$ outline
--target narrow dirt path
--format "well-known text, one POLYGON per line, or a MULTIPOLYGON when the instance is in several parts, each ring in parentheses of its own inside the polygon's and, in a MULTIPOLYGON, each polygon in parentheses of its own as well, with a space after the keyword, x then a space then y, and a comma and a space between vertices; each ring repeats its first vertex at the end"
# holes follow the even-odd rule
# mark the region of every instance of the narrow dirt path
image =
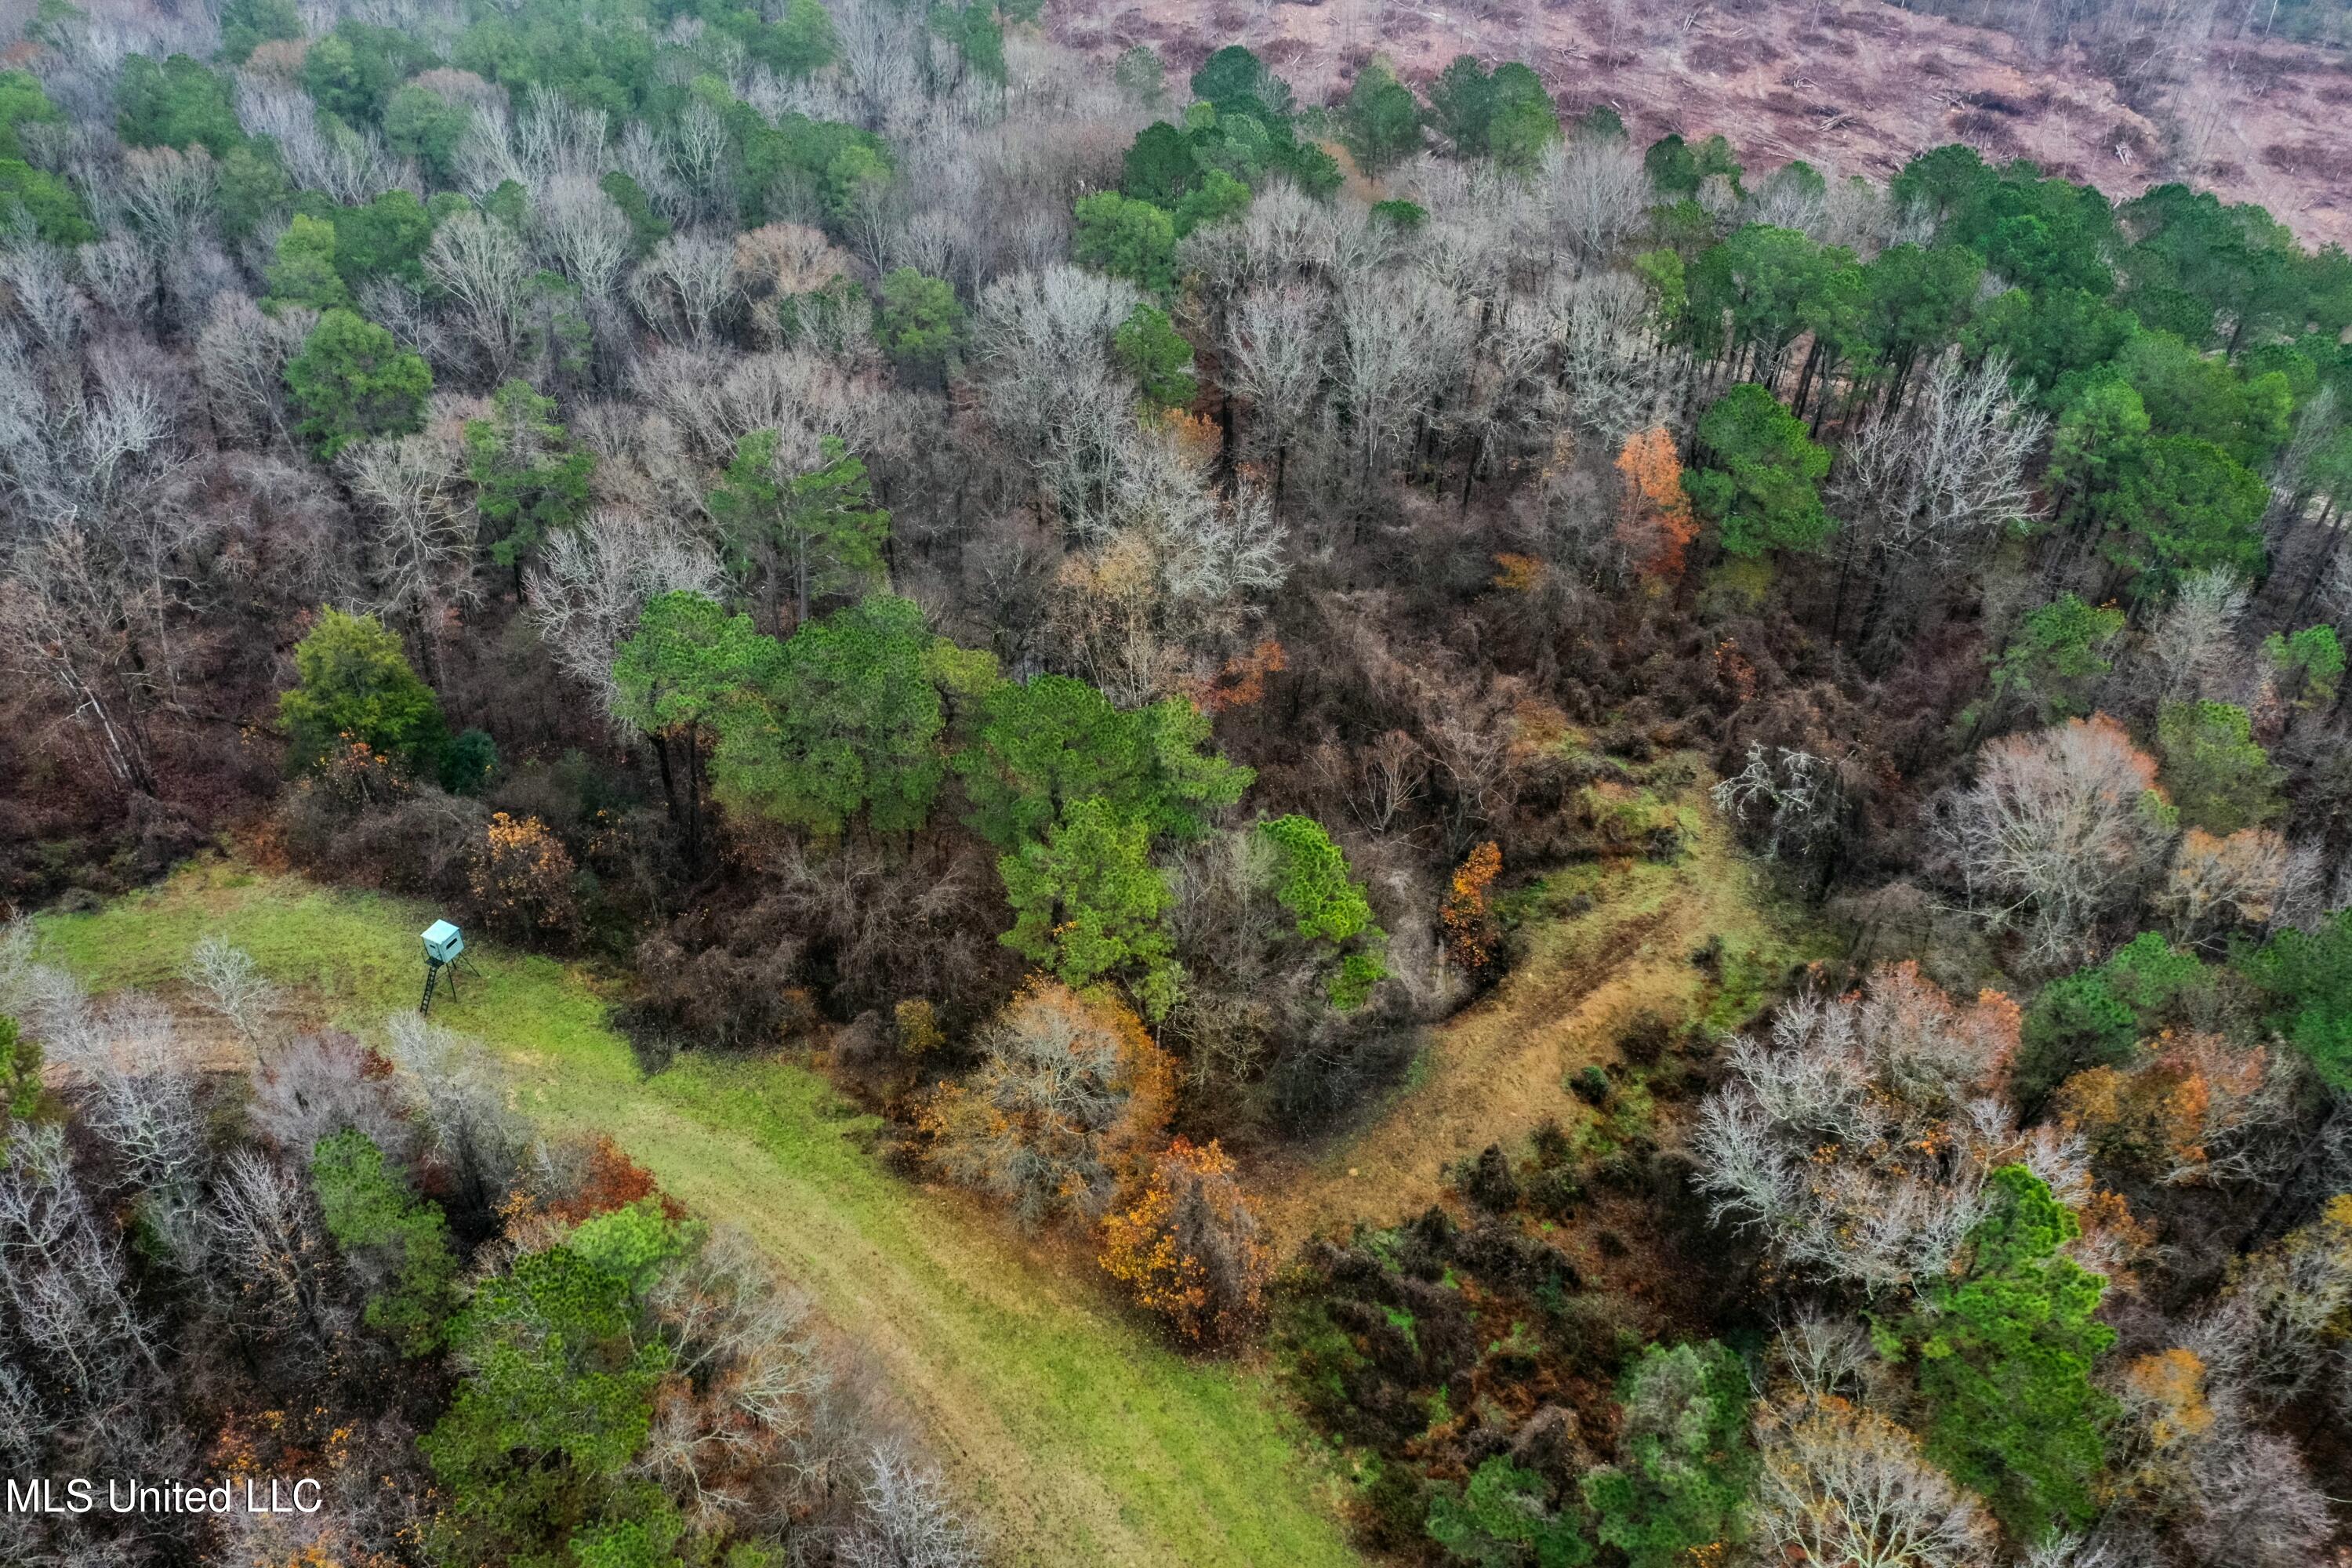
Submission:
POLYGON ((1527 935, 1528 952, 1494 992, 1437 1029, 1407 1083, 1368 1126, 1310 1156, 1271 1162, 1251 1173, 1265 1215, 1286 1252, 1319 1229, 1336 1229, 1361 1217, 1381 1222, 1418 1213, 1444 1191, 1446 1168, 1497 1142, 1515 1153, 1547 1118, 1570 1130, 1592 1114, 1565 1086, 1576 1068, 1615 1059, 1617 1033, 1641 1009, 1679 1017, 1707 983, 1690 955, 1713 934, 1752 944, 1766 931, 1749 866, 1734 851, 1721 825, 1709 814, 1681 860, 1670 866, 1628 861, 1580 868, 1561 878, 1594 900, 1590 911, 1537 923, 1527 935))

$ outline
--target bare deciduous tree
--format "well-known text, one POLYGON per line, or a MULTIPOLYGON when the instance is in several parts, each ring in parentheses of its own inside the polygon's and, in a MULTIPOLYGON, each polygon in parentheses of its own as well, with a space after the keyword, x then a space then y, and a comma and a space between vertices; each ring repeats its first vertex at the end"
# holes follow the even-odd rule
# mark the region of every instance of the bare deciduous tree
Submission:
POLYGON ((2169 842, 2170 833, 2154 805, 2155 764, 2115 721, 2103 715, 1988 742, 1979 754, 1977 782, 1941 803, 1934 828, 1972 902, 1990 923, 2019 925, 2037 959, 2055 963, 2078 952, 2098 921, 2134 898, 2169 842))
POLYGON ((304 1181, 297 1173, 246 1147, 229 1154, 215 1193, 212 1222, 217 1233, 217 1254, 227 1272, 247 1287, 233 1297, 235 1313, 258 1333, 295 1348, 304 1361, 321 1364, 351 1326, 349 1314, 337 1300, 330 1284, 334 1254, 304 1181))
POLYGON ((1874 584, 1864 635, 1883 625, 1893 636, 1905 632, 1929 587, 2037 508, 2025 471, 2041 445, 2047 420, 2019 402, 2007 362, 1997 353, 1970 363, 1956 347, 1935 361, 1912 395, 1892 412, 1881 406, 1844 443, 1830 499, 1844 527, 1841 574, 1859 567, 1874 584))
POLYGON ((942 1091, 929 1115, 940 1134, 933 1156, 945 1173, 1012 1200, 1026 1224, 1065 1212, 1097 1217, 1113 1196, 1124 1168, 1160 1137, 1169 1110, 1170 1068, 1136 1020, 1117 1000, 1082 998, 1056 983, 1039 980, 1014 1000, 985 1033, 982 1065, 969 1084, 942 1091))
MULTIPOLYGON (((638 391, 706 460, 721 466, 732 458, 741 437, 754 430, 773 429, 779 433, 779 469, 798 473, 819 466, 822 437, 837 436, 861 455, 900 451, 905 433, 894 416, 893 404, 878 384, 814 353, 793 351, 728 357, 685 349, 664 349, 648 356, 635 376, 638 391)), ((707 479, 697 474, 688 487, 698 508, 707 479)))
POLYGON ((2326 1368, 2329 1329, 2352 1307, 2352 1197, 2337 1197, 2319 1219, 2254 1254, 2209 1311, 2193 1325, 2186 1341, 2217 1380, 2238 1389, 2259 1413, 2275 1410, 2297 1398, 2326 1368))
POLYGON ((677 528, 600 510, 576 527, 551 537, 531 572, 529 599, 530 619, 560 668, 597 694, 611 712, 618 698, 611 674, 614 652, 634 629, 638 613, 649 599, 667 592, 715 593, 721 578, 718 559, 707 543, 677 528))
POLYGON ((475 519, 459 494, 460 454, 455 441, 440 432, 418 434, 355 444, 341 459, 353 494, 367 506, 371 563, 376 583, 375 605, 380 613, 399 616, 414 627, 430 675, 439 672, 438 647, 448 609, 475 596, 470 574, 476 542, 475 519))
POLYGON ((146 586, 125 583, 83 530, 67 525, 17 547, 0 583, 0 658, 24 678, 52 684, 63 692, 75 720, 95 741, 107 770, 120 786, 152 796, 156 787, 149 721, 157 695, 151 668, 142 655, 141 631, 163 607, 151 602, 146 586))
POLYGON ((1441 396, 1434 425, 1454 443, 1466 448, 1459 501, 1466 510, 1475 481, 1496 454, 1512 454, 1529 437, 1542 435, 1543 413, 1556 354, 1553 322, 1548 310, 1523 295, 1505 294, 1481 314, 1485 328, 1475 332, 1462 380, 1441 396))
POLYGON ((139 1191, 142 1219, 184 1272, 200 1276, 212 1239, 204 1221, 204 1185, 211 1163, 191 1049, 178 1036, 170 1015, 151 998, 133 993, 85 1009, 77 1026, 51 1031, 44 1043, 53 1058, 77 1074, 84 1086, 80 1121, 120 1158, 139 1191))
POLYGON ((662 134, 644 119, 630 119, 614 147, 613 159, 617 169, 634 181, 657 213, 675 223, 690 215, 688 194, 676 174, 662 134))
POLYGON ((1286 181, 1274 181, 1263 188, 1237 221, 1244 281, 1263 287, 1278 287, 1328 268, 1334 261, 1334 232, 1327 208, 1286 181))
POLYGON ((2017 1037, 2018 1010, 1998 994, 1963 1005, 1903 964, 1880 970, 1862 995, 1799 997, 1774 1017, 1768 1040, 1741 1037, 1730 1046, 1727 1080, 1703 1104, 1692 1144, 1699 1188, 1709 1194, 1716 1221, 1756 1227, 1790 1265, 1876 1291, 1941 1275, 1984 1213, 1984 1180, 2000 1164, 2022 1162, 2063 1193, 2087 1190, 2080 1147, 2049 1129, 2021 1134, 1998 1097, 2017 1037))
POLYGON ((719 217, 731 206, 733 193, 728 169, 733 137, 717 110, 698 97, 689 103, 666 138, 670 167, 698 216, 707 219, 719 217))
POLYGON ((300 1037, 272 1050, 254 1076, 250 1119, 255 1131, 292 1160, 306 1161, 318 1142, 352 1127, 362 1131, 391 1157, 404 1158, 415 1140, 415 1129, 406 1119, 380 1070, 383 1064, 350 1035, 332 1033, 300 1037))
POLYGON ((478 1221, 488 1220, 513 1185, 530 1142, 530 1125, 509 1106, 492 1064, 478 1041, 426 1021, 411 1011, 389 1018, 385 1053, 403 1072, 403 1086, 413 1098, 418 1121, 453 1184, 452 1203, 468 1210, 478 1221))
POLYGON ((628 221, 609 195, 591 178, 565 174, 555 179, 534 207, 533 216, 540 241, 559 269, 592 300, 604 300, 613 295, 629 252, 632 236, 628 221))
POLYGON ((262 974, 251 955, 215 934, 206 936, 192 948, 184 974, 202 1005, 226 1019, 249 1047, 260 1043, 279 999, 279 988, 262 974))
POLYGON ((1654 196, 1642 155, 1622 137, 1580 137, 1547 147, 1537 177, 1555 235, 1583 265, 1595 265, 1616 254, 1625 239, 1646 225, 1654 196))
POLYGON ((2229 1563, 2233 1568, 2297 1568, 2317 1562, 2334 1530, 2330 1500, 2312 1479, 2299 1452, 2290 1442, 2270 1432, 2242 1429, 2231 1435, 2234 1440, 2203 1445, 2197 1476, 2200 1507, 2187 1533, 2209 1563, 2229 1563))
POLYGON ((982 297, 973 321, 976 380, 989 420, 1012 450, 1023 454, 1067 525, 1080 528, 1102 506, 1116 471, 1117 455, 1134 405, 1134 394, 1108 360, 1111 336, 1141 299, 1131 284, 1074 267, 1060 266, 997 280, 982 297))
POLYGON ((142 240, 160 257, 185 253, 210 232, 214 225, 219 173, 207 151, 199 144, 185 152, 168 147, 130 149, 125 155, 121 199, 142 240))
POLYGON ((1650 340, 1647 292, 1641 281, 1627 272, 1607 271, 1550 283, 1543 298, 1560 347, 1562 388, 1569 402, 1568 418, 1615 448, 1633 431, 1677 424, 1667 416, 1666 365, 1650 340))
POLYGON ((1228 497, 1215 492, 1202 454, 1191 450, 1171 432, 1146 429, 1122 442, 1106 510, 1080 531, 1088 548, 1064 566, 1053 618, 1092 678, 1129 706, 1167 696, 1183 678, 1209 680, 1245 641, 1246 602, 1277 590, 1287 575, 1282 534, 1261 491, 1244 481, 1228 497))
POLYGON ((1882 1415, 1837 1402, 1800 1399, 1761 1413, 1756 1425, 1760 1468, 1750 1519, 1764 1549, 1776 1560, 1836 1568, 1990 1568, 1999 1535, 1981 1504, 1928 1460, 1914 1435, 1882 1415))
MULTIPOLYGON (((52 531, 79 524, 103 544, 119 546, 144 519, 135 502, 155 490, 177 468, 183 457, 173 437, 173 397, 167 388, 168 369, 153 356, 117 345, 99 345, 84 360, 62 354, 37 363, 16 331, 0 331, 0 496, 16 503, 23 519, 48 524, 52 531)), ((19 538, 37 536, 30 530, 20 530, 19 538)))
POLYGON ((1378 274, 1362 286, 1341 290, 1339 301, 1339 384, 1351 437, 1367 475, 1379 471, 1392 455, 1399 440, 1425 412, 1437 389, 1454 384, 1468 351, 1472 325, 1461 300, 1423 277, 1378 274))
POLYGON ((496 379, 506 378, 519 361, 524 341, 532 273, 523 242, 504 224, 477 212, 459 213, 437 226, 423 259, 427 275, 451 297, 461 331, 474 344, 496 379))
POLYGON ((0 248, 0 282, 6 283, 14 312, 26 324, 38 349, 52 356, 69 355, 88 324, 89 300, 71 282, 64 254, 54 247, 35 243, 0 248))
POLYGON ((2090 1541, 2081 1535, 2054 1536, 2030 1544, 2019 1563, 2019 1568, 2125 1568, 2127 1563, 2147 1562, 2147 1557, 2129 1558, 2110 1550, 2105 1543, 2090 1541))
POLYGON ((274 137, 287 174, 299 188, 321 191, 341 205, 362 205, 403 182, 404 171, 373 132, 337 122, 320 124, 315 101, 297 84, 248 70, 237 72, 236 109, 241 125, 249 135, 274 137))
POLYGON ((2143 651, 2132 667, 2145 710, 2152 713, 2171 703, 2187 700, 2228 700, 2243 681, 2247 662, 2235 637, 2248 605, 2249 593, 2243 582, 2227 567, 2211 567, 2185 575, 2175 597, 2157 616, 2143 651))
POLYGON ((595 182, 610 164, 606 150, 610 121, 603 109, 573 103, 544 83, 533 83, 523 111, 514 114, 494 100, 476 104, 472 121, 456 153, 459 184, 477 198, 489 195, 509 180, 520 184, 538 202, 560 178, 595 182))
POLYGON ((1253 443, 1274 455, 1276 503, 1280 502, 1290 449, 1297 435, 1314 422, 1328 365, 1328 343, 1325 322, 1327 300, 1320 290, 1305 284, 1292 283, 1252 290, 1242 296, 1227 317, 1228 393, 1252 405, 1250 428, 1253 443))
POLYGON ((35 1122, 16 1128, 0 1167, 0 1299, 5 1300, 37 1392, 34 1399, 70 1420, 100 1420, 121 1415, 143 1381, 161 1373, 162 1362, 155 1328, 132 1298, 118 1247, 100 1224, 67 1152, 60 1125, 35 1122))
POLYGON ((315 323, 315 313, 298 308, 283 309, 276 317, 263 313, 246 295, 230 293, 217 297, 198 339, 197 374, 210 400, 214 420, 230 433, 250 439, 287 435, 284 369, 315 323))
POLYGON ((1792 1387, 1800 1398, 1817 1404, 1865 1393, 1877 1364, 1868 1336, 1858 1323, 1810 1309, 1800 1310, 1776 1336, 1771 1359, 1774 1375, 1792 1387))
POLYGON ((827 1405, 837 1385, 835 1369, 822 1350, 806 1298, 783 1285, 751 1241, 738 1231, 721 1229, 665 1272, 649 1295, 656 1332, 668 1349, 674 1372, 707 1393, 686 1398, 683 1389, 657 1401, 654 1431, 635 1463, 707 1522, 747 1515, 780 1523, 824 1490, 839 1458, 831 1449, 827 1405), (782 1484, 785 1498, 764 1497, 782 1484))
POLYGON ((1751 742, 1743 770, 1721 781, 1710 794, 1717 808, 1760 839, 1761 853, 1768 858, 1802 856, 1836 832, 1845 799, 1843 783, 1832 763, 1806 752, 1751 742))
MULTIPOLYGON (((2286 1568, 2314 1561, 2330 1529, 2326 1505, 2294 1446, 2262 1429, 2250 1410, 2247 1390, 2235 1380, 2246 1363, 2227 1359, 2210 1363, 2189 1348, 2178 1346, 2133 1359, 2109 1373, 2121 1411, 2108 1440, 2112 1502, 2084 1544, 2083 1563, 2099 1563, 2098 1552, 2110 1552, 2119 1563, 2158 1561, 2156 1541, 2168 1537, 2189 1547, 2187 1553, 2161 1560, 2248 1568, 2286 1568)), ((2211 1342, 2212 1320, 2193 1328, 2189 1338, 2211 1342)))
POLYGON ((886 1441, 871 1447, 858 1482, 860 1521, 839 1550, 846 1568, 976 1568, 984 1559, 976 1541, 955 1514, 936 1473, 913 1463, 900 1447, 886 1441))
POLYGON ((1429 773, 1428 753, 1403 730, 1384 731, 1365 751, 1360 767, 1361 787, 1349 795, 1367 830, 1376 835, 1385 834, 1420 795, 1429 773))
POLYGON ((628 297, 643 319, 667 342, 699 348, 710 346, 739 300, 734 245, 723 237, 690 230, 664 239, 629 278, 628 297))

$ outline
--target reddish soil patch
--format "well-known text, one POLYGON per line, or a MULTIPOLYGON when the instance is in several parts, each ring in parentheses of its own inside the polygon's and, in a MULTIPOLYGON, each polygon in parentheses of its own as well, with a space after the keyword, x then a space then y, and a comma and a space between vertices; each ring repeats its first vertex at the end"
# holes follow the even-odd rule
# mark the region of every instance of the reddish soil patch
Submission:
MULTIPOLYGON (((1402 75, 1423 83, 1458 53, 1534 64, 1567 111, 1612 105, 1637 139, 1722 132, 1759 170, 1795 158, 1883 179, 1919 150, 1958 140, 2090 180, 2120 199, 2168 180, 2185 180, 2268 208, 2311 243, 2352 242, 2352 124, 2338 111, 2352 97, 2344 54, 2308 47, 2220 43, 2199 50, 2185 79, 2131 98, 2084 48, 2032 49, 2009 36, 1911 13, 1876 0, 1743 0, 1658 6, 1625 0, 1528 5, 1483 1, 1330 0, 1316 5, 1225 0, 1163 0, 1150 10, 1160 37, 1183 39, 1182 68, 1230 38, 1268 50, 1306 102, 1329 102, 1368 52, 1386 53, 1402 75)), ((1073 47, 1101 48, 1103 0, 1050 0, 1047 26, 1073 47)))

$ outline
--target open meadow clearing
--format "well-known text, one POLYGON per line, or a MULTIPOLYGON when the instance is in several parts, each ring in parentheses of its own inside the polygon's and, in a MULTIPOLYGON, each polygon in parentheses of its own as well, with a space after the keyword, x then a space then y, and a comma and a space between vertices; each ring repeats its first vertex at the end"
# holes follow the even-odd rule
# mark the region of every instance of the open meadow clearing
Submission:
MULTIPOLYGON (((608 1027, 594 976, 543 957, 509 957, 475 949, 458 996, 436 999, 435 1021, 479 1037, 508 1066, 519 1104, 564 1130, 607 1133, 698 1215, 744 1227, 844 1335, 871 1357, 924 1431, 955 1486, 977 1504, 1011 1563, 1045 1564, 1353 1563, 1314 1460, 1286 1426, 1268 1380, 1251 1369, 1189 1361, 1165 1349, 1088 1280, 1032 1259, 1019 1234, 971 1201, 919 1188, 888 1173, 860 1144, 866 1127, 814 1073, 786 1061, 686 1058, 657 1077, 641 1076, 625 1040, 608 1027)), ((389 1010, 414 1005, 420 977, 416 936, 430 912, 403 900, 325 889, 214 861, 91 914, 44 919, 44 950, 98 990, 139 985, 170 995, 190 947, 213 934, 247 950, 311 1021, 370 1032, 389 1010)))

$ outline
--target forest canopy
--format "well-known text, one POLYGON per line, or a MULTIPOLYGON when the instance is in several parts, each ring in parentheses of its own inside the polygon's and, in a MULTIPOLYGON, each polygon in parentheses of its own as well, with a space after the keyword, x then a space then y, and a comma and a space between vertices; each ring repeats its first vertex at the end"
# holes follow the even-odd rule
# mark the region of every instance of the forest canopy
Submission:
MULTIPOLYGON (((131 19, 45 5, 0 76, 0 882, 11 908, 91 909, 203 858, 429 904, 499 950, 560 958, 629 1039, 640 1088, 691 1058, 824 1073, 825 1115, 896 1193, 944 1194, 1186 1356, 1271 1366, 1358 1543, 1388 1561, 1467 1565, 2299 1568, 2344 1545, 2352 1288, 2352 777, 2342 631, 2352 612, 2352 257, 2170 178, 2119 200, 2067 173, 1952 143, 1876 180, 1693 132, 1638 142, 1601 91, 1507 59, 1355 57, 1328 93, 1240 40, 1081 54, 1034 2, 467 0, 343 10, 239 0, 131 19)), ((23 1474, 332 1459, 341 1510, 324 1533, 0 1515, 9 1562, 961 1567, 987 1557, 986 1499, 954 1496, 919 1431, 749 1237, 670 1197, 623 1146, 529 1124, 475 1046, 423 1016, 352 1019, 217 941, 146 991, 90 997, 20 921, 0 944, 0 1451, 23 1474)))

